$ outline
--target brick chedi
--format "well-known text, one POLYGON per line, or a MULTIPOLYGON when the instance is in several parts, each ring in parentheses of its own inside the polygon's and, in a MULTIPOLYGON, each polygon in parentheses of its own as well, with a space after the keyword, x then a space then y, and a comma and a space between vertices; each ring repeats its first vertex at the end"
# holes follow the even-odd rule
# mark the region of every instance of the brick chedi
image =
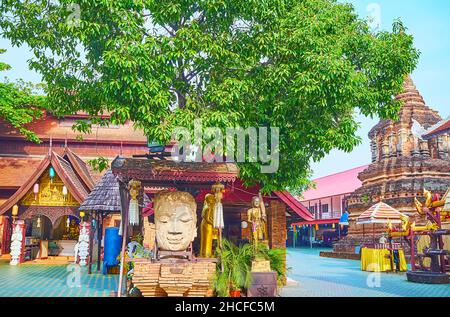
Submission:
MULTIPOLYGON (((368 168, 359 174, 359 178, 362 182, 362 186, 349 197, 349 236, 342 240, 334 246, 335 251, 348 251, 362 242, 362 225, 356 225, 356 220, 359 215, 377 202, 382 201, 406 214, 416 216, 417 223, 421 221, 415 211, 413 201, 415 196, 422 197, 424 188, 443 195, 450 186, 450 138, 448 134, 438 134, 431 138, 428 133, 448 121, 441 118, 437 112, 427 107, 423 99, 409 76, 404 84, 404 91, 395 98, 403 102, 398 121, 388 120, 382 120, 368 133, 371 141, 372 163, 368 168)), ((384 224, 374 229, 379 233, 385 229, 384 224)), ((368 234, 367 238, 372 240, 372 234, 368 234)), ((371 233, 372 229, 365 228, 371 233)))

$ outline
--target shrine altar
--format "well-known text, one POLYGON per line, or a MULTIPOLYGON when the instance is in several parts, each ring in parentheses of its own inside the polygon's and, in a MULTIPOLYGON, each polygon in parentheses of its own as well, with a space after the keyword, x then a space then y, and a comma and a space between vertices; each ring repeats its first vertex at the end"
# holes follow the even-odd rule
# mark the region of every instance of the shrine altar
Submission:
MULTIPOLYGON (((384 272, 393 271, 392 262, 393 264, 393 251, 387 249, 383 249, 367 248, 365 247, 361 249, 361 271, 378 272, 384 272)), ((404 253, 402 249, 398 250, 400 271, 407 271, 407 265, 404 253)))

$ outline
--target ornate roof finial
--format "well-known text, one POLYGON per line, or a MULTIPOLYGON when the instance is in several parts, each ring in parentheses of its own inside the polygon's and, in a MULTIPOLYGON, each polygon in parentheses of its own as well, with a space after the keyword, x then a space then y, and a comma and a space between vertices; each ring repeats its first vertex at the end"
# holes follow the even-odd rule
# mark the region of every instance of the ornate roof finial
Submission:
POLYGON ((48 157, 49 156, 51 156, 52 152, 52 136, 50 136, 49 147, 48 157))
POLYGON ((417 90, 417 88, 414 83, 410 75, 407 75, 403 85, 406 92, 409 91, 413 90, 417 90))

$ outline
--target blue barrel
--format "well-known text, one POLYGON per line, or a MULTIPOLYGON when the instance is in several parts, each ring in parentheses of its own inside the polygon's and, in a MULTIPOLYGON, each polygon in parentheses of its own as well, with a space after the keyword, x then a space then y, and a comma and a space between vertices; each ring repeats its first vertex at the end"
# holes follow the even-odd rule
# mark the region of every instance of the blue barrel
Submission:
POLYGON ((105 229, 104 246, 103 272, 103 274, 107 274, 107 267, 111 267, 116 266, 121 262, 117 259, 120 254, 122 241, 122 237, 119 234, 119 228, 115 227, 110 227, 105 229))

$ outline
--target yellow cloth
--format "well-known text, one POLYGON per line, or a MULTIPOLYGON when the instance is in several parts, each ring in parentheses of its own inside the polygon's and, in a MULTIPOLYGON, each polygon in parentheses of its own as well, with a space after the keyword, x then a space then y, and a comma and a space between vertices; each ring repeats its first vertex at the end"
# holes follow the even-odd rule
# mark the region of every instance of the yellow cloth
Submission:
MULTIPOLYGON (((379 272, 383 272, 392 271, 391 258, 391 252, 386 249, 377 249, 361 248, 361 271, 379 272)), ((407 266, 406 261, 403 250, 399 250, 400 267, 400 271, 407 271, 407 266)))

